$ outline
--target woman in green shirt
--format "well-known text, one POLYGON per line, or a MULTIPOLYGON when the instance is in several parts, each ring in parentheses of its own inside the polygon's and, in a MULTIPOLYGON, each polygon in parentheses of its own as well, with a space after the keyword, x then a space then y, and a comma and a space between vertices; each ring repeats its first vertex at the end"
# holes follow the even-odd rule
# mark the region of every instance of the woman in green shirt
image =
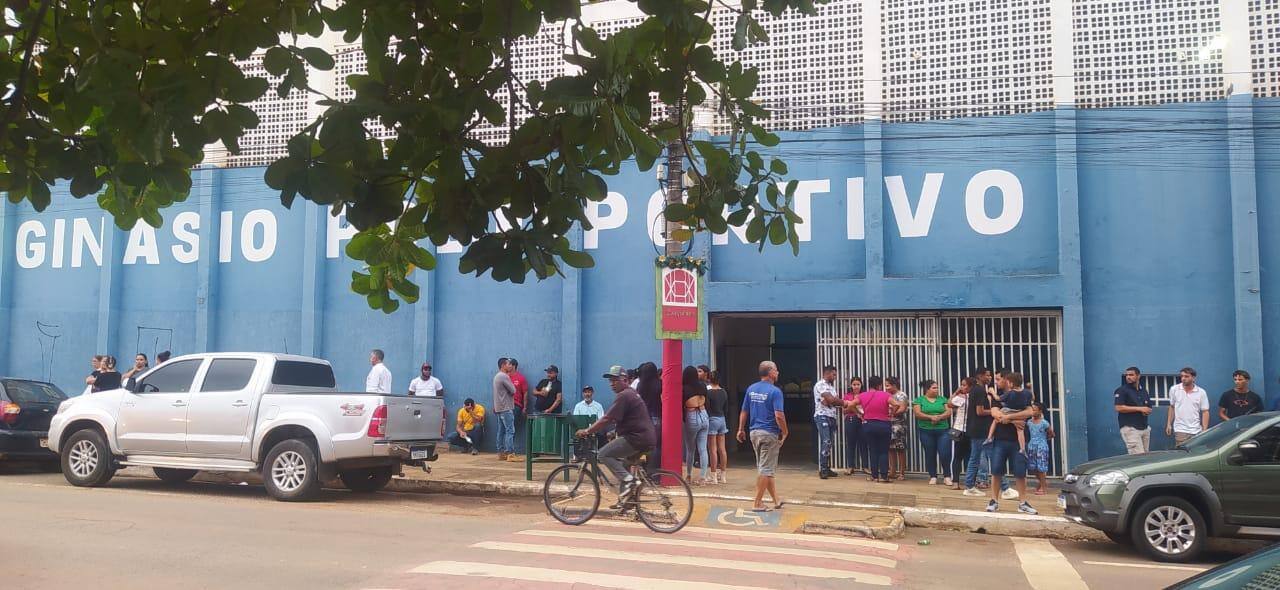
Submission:
POLYGON ((924 448, 926 468, 930 477, 929 484, 933 485, 938 483, 937 477, 938 465, 940 459, 944 477, 943 485, 952 486, 951 461, 951 441, 948 435, 952 410, 946 399, 941 396, 938 384, 932 380, 926 380, 920 383, 920 388, 924 393, 913 401, 912 407, 916 421, 918 437, 924 448))

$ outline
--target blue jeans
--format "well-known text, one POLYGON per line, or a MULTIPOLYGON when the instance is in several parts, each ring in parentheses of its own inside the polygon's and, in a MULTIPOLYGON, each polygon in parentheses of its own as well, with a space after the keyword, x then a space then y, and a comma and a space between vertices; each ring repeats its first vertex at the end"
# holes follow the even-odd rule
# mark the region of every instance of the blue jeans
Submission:
POLYGON ((891 425, 888 421, 869 420, 863 424, 862 430, 868 444, 871 474, 873 478, 883 480, 888 478, 888 451, 891 435, 891 425))
POLYGON ((709 421, 707 413, 704 409, 700 409, 695 412, 691 411, 685 411, 684 436, 684 453, 686 468, 686 479, 691 478, 695 451, 700 462, 700 474, 703 479, 707 479, 709 467, 707 441, 709 432, 709 421))
POLYGON ((917 436, 924 448, 926 470, 931 478, 936 478, 938 474, 938 463, 941 458, 943 477, 951 478, 950 462, 951 458, 951 442, 947 429, 931 429, 917 428, 917 436))
POLYGON ((818 437, 818 464, 821 471, 825 472, 831 470, 831 458, 833 450, 833 441, 836 428, 836 418, 828 416, 815 416, 814 421, 818 437))
POLYGON ((662 421, 660 416, 650 416, 652 425, 653 425, 655 434, 655 446, 648 454, 648 460, 645 469, 648 474, 653 475, 657 470, 661 468, 662 442, 662 421))
POLYGON ((514 452, 515 425, 514 411, 510 410, 496 413, 499 425, 496 442, 497 450, 500 453, 507 453, 509 454, 514 452))
POLYGON ((1022 452, 1017 441, 1001 440, 995 440, 992 449, 992 457, 991 470, 993 476, 1002 478, 1006 473, 1010 473, 1015 479, 1025 479, 1027 471, 1027 462, 1026 457, 1022 452))
POLYGON ((846 467, 869 469, 870 461, 868 454, 869 449, 863 429, 863 422, 861 418, 846 418, 844 422, 845 430, 845 438, 844 443, 845 447, 846 467))

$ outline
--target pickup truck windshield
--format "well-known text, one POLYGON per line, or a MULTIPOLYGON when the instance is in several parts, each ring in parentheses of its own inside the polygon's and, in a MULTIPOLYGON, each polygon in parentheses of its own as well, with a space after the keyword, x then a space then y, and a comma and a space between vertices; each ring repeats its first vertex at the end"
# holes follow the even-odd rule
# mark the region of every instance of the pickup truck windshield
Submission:
POLYGON ((336 382, 332 369, 329 365, 309 362, 285 360, 277 360, 272 376, 272 384, 277 385, 305 387, 328 388, 335 388, 336 382))

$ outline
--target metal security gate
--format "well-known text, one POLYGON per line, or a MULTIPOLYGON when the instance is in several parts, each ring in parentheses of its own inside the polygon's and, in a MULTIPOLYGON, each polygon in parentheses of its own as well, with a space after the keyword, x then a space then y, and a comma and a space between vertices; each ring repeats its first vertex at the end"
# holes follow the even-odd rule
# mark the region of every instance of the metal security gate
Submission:
MULTIPOLYGON (((1061 365, 1061 318, 1058 312, 960 312, 904 314, 857 314, 817 318, 817 374, 827 364, 838 368, 838 387, 842 392, 854 375, 866 380, 871 375, 900 377, 903 391, 912 399, 922 393, 917 384, 926 379, 938 380, 942 396, 949 396, 976 368, 1007 369, 1023 374, 1036 400, 1045 406, 1046 414, 1058 436, 1050 441, 1051 455, 1050 475, 1059 475, 1066 464, 1061 365)), ((908 469, 914 472, 924 471, 923 451, 915 436, 913 419, 909 417, 910 428, 907 443, 908 469)), ((861 467, 853 457, 846 457, 844 444, 836 444, 833 458, 837 467, 861 467)), ((839 442, 845 439, 844 423, 840 420, 839 442)))

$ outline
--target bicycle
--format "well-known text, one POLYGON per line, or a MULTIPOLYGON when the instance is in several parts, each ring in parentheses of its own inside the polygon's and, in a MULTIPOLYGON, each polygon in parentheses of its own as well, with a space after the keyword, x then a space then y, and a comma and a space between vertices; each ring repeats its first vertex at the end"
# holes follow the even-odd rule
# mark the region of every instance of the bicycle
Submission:
MULTIPOLYGON (((669 534, 677 532, 687 524, 692 514, 693 498, 690 486, 679 474, 666 470, 655 470, 653 478, 642 467, 647 453, 642 452, 628 458, 623 462, 636 481, 632 488, 619 498, 619 517, 631 512, 652 531, 669 534), (660 484, 664 481, 673 482, 669 487, 660 484)), ((561 523, 575 526, 583 524, 595 516, 599 509, 601 497, 601 480, 613 490, 618 484, 611 481, 609 472, 600 468, 594 436, 575 443, 579 461, 558 467, 550 473, 544 486, 543 499, 549 513, 561 523)))

